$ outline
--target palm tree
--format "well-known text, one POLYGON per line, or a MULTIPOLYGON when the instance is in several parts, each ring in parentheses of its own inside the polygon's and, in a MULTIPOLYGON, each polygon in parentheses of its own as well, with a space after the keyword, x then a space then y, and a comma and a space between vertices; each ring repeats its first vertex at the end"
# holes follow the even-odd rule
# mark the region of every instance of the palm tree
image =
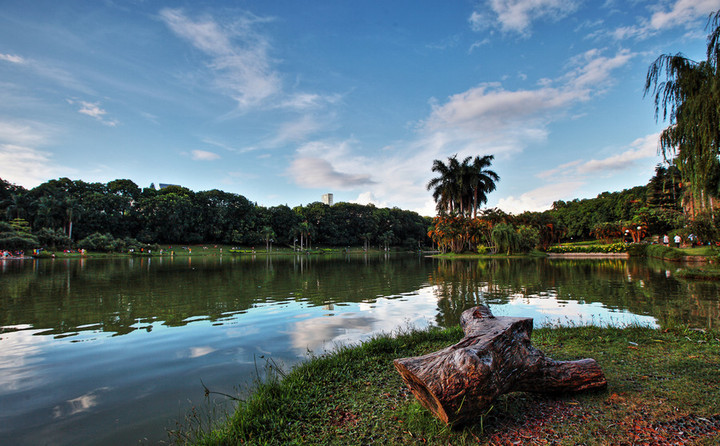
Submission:
POLYGON ((455 214, 476 218, 479 206, 487 201, 487 194, 496 188, 495 182, 499 181, 499 176, 493 171, 488 169, 494 157, 490 155, 471 157, 467 157, 461 162, 457 160, 457 155, 448 158, 448 164, 443 163, 440 159, 433 161, 432 171, 438 173, 438 177, 431 179, 427 186, 428 191, 433 189, 433 197, 437 204, 438 213, 442 215, 447 214, 451 215, 455 214))
POLYGON ((41 227, 47 227, 54 230, 57 221, 55 217, 57 208, 59 207, 58 201, 53 197, 49 195, 40 197, 40 198, 37 202, 37 212, 35 218, 37 225, 41 227))
POLYGON ((272 227, 268 226, 264 226, 261 231, 262 235, 266 242, 266 252, 270 252, 271 248, 271 243, 273 239, 276 235, 272 227))
POLYGON ((658 57, 648 70, 644 92, 646 96, 651 90, 654 97, 656 121, 662 113, 662 120, 668 120, 670 125, 660 134, 660 151, 666 161, 674 158, 685 182, 690 183, 692 198, 692 217, 698 204, 704 208, 710 196, 717 196, 717 181, 718 157, 720 152, 720 68, 717 63, 720 58, 720 10, 709 17, 708 26, 712 29, 708 37, 707 60, 698 62, 687 58, 681 54, 665 54, 658 57))
POLYGON ((307 220, 298 224, 298 228, 300 232, 301 240, 300 247, 302 250, 304 240, 307 240, 307 246, 310 250, 310 235, 312 231, 312 226, 307 220))
POLYGON ((496 182, 500 179, 496 172, 488 169, 491 165, 492 160, 494 159, 494 155, 486 155, 482 157, 476 156, 473 161, 468 180, 472 186, 473 196, 473 218, 477 218, 477 213, 479 206, 487 202, 487 194, 496 190, 496 182))
POLYGON ((72 238, 73 219, 81 216, 83 209, 79 202, 76 198, 71 197, 67 197, 63 200, 63 204, 65 207, 67 220, 68 222, 67 235, 71 240, 72 238))
POLYGON ((439 214, 453 214, 456 210, 455 204, 456 200, 459 195, 459 186, 457 177, 460 165, 457 160, 457 155, 448 158, 448 163, 447 165, 440 160, 434 160, 433 165, 431 170, 439 174, 439 176, 430 180, 427 185, 427 190, 433 189, 433 198, 437 204, 437 210, 439 214))
POLYGON ((4 203, 7 204, 6 212, 6 216, 9 220, 13 218, 18 219, 24 216, 26 203, 25 195, 20 193, 15 193, 10 196, 4 203))

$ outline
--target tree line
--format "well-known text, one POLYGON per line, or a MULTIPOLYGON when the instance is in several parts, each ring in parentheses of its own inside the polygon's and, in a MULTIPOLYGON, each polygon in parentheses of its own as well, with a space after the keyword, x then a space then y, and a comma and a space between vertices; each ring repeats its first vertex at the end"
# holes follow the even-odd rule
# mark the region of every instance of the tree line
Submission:
MULTIPOLYGON (((720 235, 716 222, 720 216, 717 212, 693 213, 687 202, 692 193, 689 184, 683 181, 681 172, 676 165, 657 165, 654 174, 646 184, 617 192, 603 192, 594 198, 555 201, 549 210, 541 212, 524 212, 513 216, 495 208, 476 211, 470 207, 460 207, 459 202, 474 203, 472 188, 467 189, 463 199, 462 187, 453 187, 448 184, 463 182, 463 163, 451 156, 446 163, 436 160, 433 166, 446 166, 432 170, 442 174, 429 183, 438 206, 438 216, 434 218, 428 234, 436 248, 444 252, 483 252, 487 249, 505 253, 526 252, 536 248, 545 249, 558 242, 590 240, 640 242, 652 235, 680 234, 684 241, 691 232, 703 242, 716 241, 720 235)), ((495 189, 496 175, 480 183, 481 204, 486 201, 486 191, 495 189)))
POLYGON ((168 186, 158 190, 153 187, 141 188, 130 179, 118 179, 104 184, 61 178, 51 180, 29 190, 0 179, 0 247, 7 249, 33 249, 41 246, 57 249, 69 248, 84 240, 97 240, 102 235, 105 244, 114 242, 119 250, 137 244, 189 244, 208 243, 250 246, 262 246, 270 243, 307 249, 315 245, 336 247, 357 246, 396 246, 415 250, 429 243, 426 234, 430 220, 410 211, 347 203, 338 203, 332 206, 317 202, 291 208, 286 205, 267 207, 260 206, 241 195, 215 190, 196 192, 182 186, 168 186))

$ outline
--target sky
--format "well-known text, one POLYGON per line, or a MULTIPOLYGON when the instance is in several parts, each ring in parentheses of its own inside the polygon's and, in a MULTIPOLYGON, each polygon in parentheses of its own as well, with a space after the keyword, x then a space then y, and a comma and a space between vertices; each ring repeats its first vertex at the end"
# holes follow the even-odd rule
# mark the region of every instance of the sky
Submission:
POLYGON ((681 53, 697 61, 705 58, 708 14, 720 9, 720 0, 518 0, 276 1, 44 0, 20 1, 0 0, 0 178, 28 189, 61 176, 93 183, 128 178, 140 186, 178 184, 198 192, 215 189, 239 194, 263 206, 306 205, 331 192, 340 201, 411 210, 427 216, 435 216, 435 205, 426 185, 434 176, 432 162, 453 157, 494 155, 492 168, 500 177, 496 191, 489 194, 487 205, 512 213, 548 210, 554 201, 584 198, 646 184, 663 158, 657 153, 659 132, 669 123, 655 120, 653 97, 643 95, 647 69, 659 55, 681 53))

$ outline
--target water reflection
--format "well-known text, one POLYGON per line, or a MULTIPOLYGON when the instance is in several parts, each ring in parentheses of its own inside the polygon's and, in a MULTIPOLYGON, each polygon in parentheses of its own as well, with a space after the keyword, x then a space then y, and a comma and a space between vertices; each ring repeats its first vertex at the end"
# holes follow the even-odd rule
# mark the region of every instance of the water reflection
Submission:
POLYGON ((145 437, 154 442, 165 439, 165 428, 205 396, 200 380, 219 392, 234 394, 237 386, 253 380, 267 358, 289 367, 306 357, 308 351, 318 354, 339 344, 354 344, 380 332, 391 333, 403 327, 447 326, 457 324, 461 311, 478 304, 489 304, 495 314, 534 317, 536 325, 595 323, 621 325, 633 323, 664 326, 676 322, 698 327, 717 327, 720 321, 719 284, 676 280, 674 264, 626 260, 543 260, 501 259, 466 261, 433 260, 417 256, 371 256, 361 255, 270 257, 258 255, 243 257, 89 259, 81 261, 51 260, 3 263, 0 276, 0 419, 0 443, 26 444, 133 443, 145 437))

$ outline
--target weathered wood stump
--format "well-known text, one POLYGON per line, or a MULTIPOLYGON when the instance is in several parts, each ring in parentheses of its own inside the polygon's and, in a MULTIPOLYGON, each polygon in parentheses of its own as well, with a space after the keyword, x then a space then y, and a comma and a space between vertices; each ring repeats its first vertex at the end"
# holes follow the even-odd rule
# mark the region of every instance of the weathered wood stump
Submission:
POLYGON ((515 391, 540 392, 572 392, 606 387, 607 383, 600 367, 594 359, 585 359, 574 361, 553 361, 531 345, 532 318, 506 317, 494 317, 487 306, 479 306, 464 311, 461 316, 461 323, 465 336, 460 342, 445 349, 422 356, 396 359, 393 364, 418 400, 444 422, 451 425, 459 425, 479 416, 500 395, 515 391))

